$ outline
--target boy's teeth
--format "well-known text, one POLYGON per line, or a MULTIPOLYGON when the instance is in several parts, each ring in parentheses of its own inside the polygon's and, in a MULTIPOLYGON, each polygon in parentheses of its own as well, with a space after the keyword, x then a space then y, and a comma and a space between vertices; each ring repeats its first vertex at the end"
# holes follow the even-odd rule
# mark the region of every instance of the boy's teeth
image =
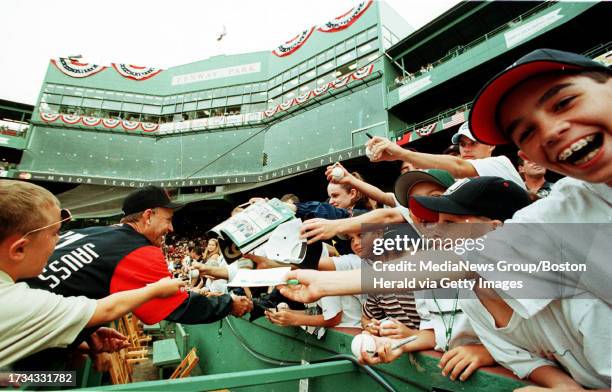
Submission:
POLYGON ((571 147, 570 147, 572 151, 577 151, 579 150, 588 144, 587 140, 583 139, 581 139, 571 145, 571 147))
POLYGON ((568 148, 569 149, 564 150, 559 156, 559 160, 562 161, 566 160, 572 154, 572 150, 568 148))
MULTIPOLYGON (((595 139, 595 135, 590 135, 575 142, 559 154, 558 159, 560 161, 565 161, 571 156, 573 152, 579 151, 581 149, 586 146, 595 139)), ((582 159, 579 161, 582 161, 583 157, 582 159)))
POLYGON ((579 160, 575 162, 575 165, 581 165, 588 162, 589 161, 599 152, 599 148, 596 149, 592 151, 584 157, 579 160))

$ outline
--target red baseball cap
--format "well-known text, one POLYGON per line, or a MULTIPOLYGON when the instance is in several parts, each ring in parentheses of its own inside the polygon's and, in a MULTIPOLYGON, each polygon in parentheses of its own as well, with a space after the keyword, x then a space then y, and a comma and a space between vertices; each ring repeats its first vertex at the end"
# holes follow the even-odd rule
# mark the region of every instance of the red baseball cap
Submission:
POLYGON ((537 75, 554 72, 561 72, 567 70, 602 70, 606 72, 611 72, 607 66, 583 55, 551 49, 537 49, 522 57, 509 67, 490 80, 480 91, 475 98, 469 117, 470 130, 477 141, 489 145, 495 145, 512 143, 510 139, 503 131, 498 123, 497 114, 500 103, 515 86, 537 75))

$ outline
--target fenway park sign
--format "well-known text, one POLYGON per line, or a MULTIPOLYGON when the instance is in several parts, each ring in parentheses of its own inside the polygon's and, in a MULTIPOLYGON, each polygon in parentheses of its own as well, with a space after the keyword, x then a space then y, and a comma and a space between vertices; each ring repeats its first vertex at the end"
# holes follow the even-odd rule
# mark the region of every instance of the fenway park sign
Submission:
POLYGON ((198 177, 150 181, 143 179, 106 178, 102 177, 82 176, 71 174, 47 173, 32 171, 16 171, 13 176, 24 180, 57 182, 77 184, 89 184, 122 187, 138 188, 150 185, 166 187, 219 186, 237 184, 258 183, 295 175, 338 162, 360 157, 365 155, 365 147, 361 146, 340 151, 272 170, 253 174, 253 173, 243 175, 198 177))

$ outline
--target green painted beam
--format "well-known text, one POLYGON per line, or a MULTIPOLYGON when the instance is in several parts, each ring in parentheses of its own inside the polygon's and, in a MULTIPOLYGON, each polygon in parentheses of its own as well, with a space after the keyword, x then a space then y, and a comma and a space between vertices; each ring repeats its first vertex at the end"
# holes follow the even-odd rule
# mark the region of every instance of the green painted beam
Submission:
POLYGON ((332 362, 266 369, 227 373, 193 377, 181 379, 145 382, 131 384, 82 389, 80 390, 113 391, 201 391, 225 388, 234 388, 268 384, 302 379, 357 372, 357 367, 347 360, 332 362))

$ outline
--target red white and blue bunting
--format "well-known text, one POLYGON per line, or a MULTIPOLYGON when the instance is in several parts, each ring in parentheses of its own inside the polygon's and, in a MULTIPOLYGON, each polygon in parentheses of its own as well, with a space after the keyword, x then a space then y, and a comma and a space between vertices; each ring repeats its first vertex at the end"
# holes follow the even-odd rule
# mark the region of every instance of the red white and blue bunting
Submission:
POLYGON ((342 77, 341 77, 331 82, 331 83, 330 87, 336 89, 343 87, 348 84, 352 77, 350 76, 352 75, 347 75, 342 77))
POLYGON ((81 63, 76 60, 65 58, 60 58, 56 59, 52 59, 51 62, 63 73, 69 76, 77 78, 81 78, 88 77, 97 73, 107 68, 107 67, 94 64, 85 63, 81 63))
POLYGON ((144 67, 127 64, 117 63, 111 63, 112 67, 122 76, 129 79, 139 81, 148 79, 160 73, 163 70, 150 67, 144 67))
POLYGON ((121 121, 117 119, 109 118, 104 118, 102 121, 103 126, 106 128, 115 128, 119 125, 121 121))
POLYGON ((276 56, 281 57, 287 56, 291 54, 300 48, 312 34, 316 26, 313 26, 306 30, 305 30, 290 40, 280 45, 275 49, 271 52, 276 56))
MULTIPOLYGON (((67 58, 51 59, 51 62, 63 73, 69 76, 77 78, 84 78, 95 74, 109 67, 87 63, 82 63, 76 60, 67 58)), ((111 63, 112 67, 122 76, 129 79, 139 81, 146 80, 160 73, 162 69, 118 63, 111 63)))
POLYGON ((100 118, 89 116, 83 116, 81 120, 84 125, 89 126, 95 126, 99 125, 102 121, 102 119, 100 118))
POLYGON ((63 122, 71 125, 75 124, 79 122, 80 122, 81 117, 79 115, 67 114, 62 114, 60 117, 63 122))
POLYGON ((307 101, 313 93, 314 92, 310 90, 300 95, 296 98, 295 97, 295 101, 297 104, 301 104, 307 101))
POLYGON ((320 86, 313 90, 313 94, 314 96, 318 96, 322 95, 328 91, 330 84, 328 83, 325 84, 320 86))
POLYGON ((324 95, 329 89, 338 89, 343 87, 350 83, 351 81, 362 80, 373 72, 374 64, 369 65, 359 69, 349 75, 343 76, 335 80, 322 85, 313 90, 310 90, 302 94, 296 98, 293 98, 280 104, 270 108, 264 111, 264 117, 271 117, 280 112, 287 110, 293 106, 303 104, 313 97, 318 97, 324 95))
POLYGON ((397 140, 395 144, 401 145, 405 145, 415 141, 421 138, 429 136, 437 130, 442 130, 443 128, 438 129, 438 124, 443 125, 438 122, 434 122, 420 128, 406 133, 402 135, 402 137, 397 140))
MULTIPOLYGON (((364 0, 344 14, 339 16, 317 28, 318 31, 328 33, 338 32, 347 28, 357 21, 369 7, 373 2, 373 0, 364 0)), ((315 30, 316 26, 310 28, 305 30, 290 40, 280 45, 272 51, 273 54, 279 57, 287 56, 295 52, 302 46, 315 30)))
POLYGON ((279 111, 280 107, 280 105, 276 105, 275 107, 269 108, 264 111, 264 116, 266 117, 270 117, 277 113, 279 111))
POLYGON ((157 130, 159 126, 159 125, 155 123, 151 123, 141 122, 140 125, 143 131, 146 132, 153 132, 157 130))
POLYGON ((109 118, 101 118, 90 116, 85 116, 70 114, 61 114, 40 112, 40 118, 44 121, 49 123, 57 121, 58 119, 62 122, 69 125, 76 125, 80 123, 88 127, 104 126, 104 127, 109 129, 116 128, 120 125, 126 131, 135 131, 140 128, 143 131, 148 133, 157 131, 159 127, 159 124, 147 122, 132 121, 109 118))
POLYGON ((429 136, 435 129, 437 124, 437 122, 433 122, 435 123, 430 124, 419 129, 415 130, 415 132, 418 136, 423 137, 429 136))
POLYGON ((54 113, 50 113, 40 112, 40 116, 43 121, 48 122, 53 122, 57 120, 60 116, 59 114, 54 113))
POLYGON ((367 0, 361 2, 344 14, 326 23, 318 28, 318 31, 329 33, 340 31, 345 29, 352 25, 366 10, 372 4, 373 0, 367 0))
POLYGON ((361 68, 357 70, 351 74, 352 79, 356 80, 360 80, 366 77, 372 73, 373 63, 369 65, 361 68))
POLYGON ((400 145, 405 145, 410 143, 423 137, 429 136, 430 134, 434 132, 437 126, 437 122, 433 123, 413 131, 408 132, 401 137, 401 138, 396 141, 396 144, 400 145))
POLYGON ((139 127, 140 123, 137 121, 122 120, 122 125, 125 130, 129 131, 133 131, 137 129, 139 127))
POLYGON ((284 102, 279 105, 280 110, 287 110, 292 106, 294 105, 295 101, 294 99, 290 99, 290 100, 284 102))

